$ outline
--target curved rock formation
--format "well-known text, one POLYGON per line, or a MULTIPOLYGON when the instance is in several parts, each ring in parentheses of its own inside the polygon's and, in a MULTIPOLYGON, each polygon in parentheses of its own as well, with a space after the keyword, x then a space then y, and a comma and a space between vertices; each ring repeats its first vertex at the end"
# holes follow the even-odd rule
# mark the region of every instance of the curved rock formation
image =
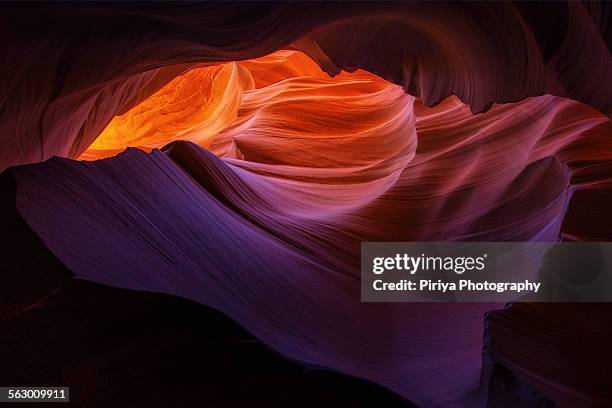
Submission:
MULTIPOLYGON (((359 302, 359 255, 362 241, 509 241, 610 240, 612 189, 612 131, 608 5, 514 3, 316 3, 299 2, 284 4, 157 4, 145 9, 133 4, 43 6, 26 12, 20 5, 6 6, 4 52, 14 62, 0 67, 6 86, 0 88, 0 161, 12 218, 23 217, 11 229, 30 230, 42 240, 25 239, 37 248, 43 244, 57 258, 43 258, 54 271, 62 265, 78 278, 121 288, 177 295, 218 310, 241 324, 260 341, 290 359, 309 366, 323 366, 380 384, 421 406, 594 406, 610 402, 594 364, 579 365, 580 358, 594 359, 598 352, 568 347, 577 339, 601 350, 610 334, 605 304, 580 331, 580 314, 557 305, 438 304, 371 304, 359 302)), ((9 316, 33 301, 29 298, 8 301, 9 316)), ((40 293, 48 293, 53 284, 42 282, 40 293)))
MULTIPOLYGON (((219 133, 218 149, 228 155, 223 160, 195 145, 180 141, 148 154, 133 149, 102 161, 80 162, 63 159, 9 170, 17 181, 17 209, 46 244, 78 277, 114 286, 179 295, 216 308, 234 318, 263 341, 293 359, 332 368, 381 383, 422 406, 471 405, 486 402, 486 394, 477 393, 481 378, 484 313, 500 305, 482 304, 400 304, 376 305, 359 303, 358 259, 360 241, 405 240, 555 241, 564 235, 563 222, 573 191, 610 184, 609 120, 591 109, 577 103, 548 95, 494 108, 476 117, 456 99, 448 99, 433 109, 416 104, 411 114, 405 114, 414 101, 399 91, 402 113, 384 127, 399 133, 397 144, 388 146, 394 132, 383 138, 367 136, 369 143, 359 148, 360 132, 335 136, 322 146, 309 126, 284 133, 278 144, 271 134, 269 116, 275 113, 278 123, 298 123, 303 113, 289 105, 259 104, 249 126, 233 137, 236 146, 228 150, 229 136, 219 133), (405 131, 411 125, 416 134, 407 138, 405 131), (418 149, 409 141, 419 139, 418 149)), ((325 130, 337 119, 337 111, 319 117, 316 125, 325 130)), ((562 392, 554 401, 563 403, 567 397, 562 392)))
POLYGON ((591 105, 606 115, 610 116, 611 58, 597 19, 609 9, 604 3, 602 11, 574 2, 549 4, 496 2, 485 6, 472 3, 392 2, 316 3, 317 13, 312 12, 312 4, 305 2, 288 3, 243 4, 240 8, 230 4, 187 4, 180 6, 161 2, 145 9, 136 4, 44 5, 34 8, 14 4, 6 6, 3 14, 4 58, 12 62, 0 68, 3 85, 0 89, 0 134, 5 148, 0 153, 0 167, 45 160, 53 155, 77 157, 91 144, 114 116, 124 112, 192 65, 250 59, 292 46, 309 54, 330 74, 336 74, 342 69, 362 68, 403 86, 410 94, 422 96, 426 105, 437 104, 450 94, 455 94, 476 112, 488 109, 494 103, 513 101, 546 93, 568 97, 591 105))

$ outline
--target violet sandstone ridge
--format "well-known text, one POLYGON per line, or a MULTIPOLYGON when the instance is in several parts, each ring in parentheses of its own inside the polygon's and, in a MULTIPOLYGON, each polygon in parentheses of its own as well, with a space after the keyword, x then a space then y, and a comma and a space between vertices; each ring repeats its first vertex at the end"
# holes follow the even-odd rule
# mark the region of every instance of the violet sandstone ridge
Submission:
POLYGON ((363 303, 360 299, 360 244, 379 241, 600 242, 612 241, 612 3, 606 2, 300 2, 0 3, 0 84, 0 386, 70 386, 70 405, 88 407, 227 406, 612 407, 612 303, 363 303))

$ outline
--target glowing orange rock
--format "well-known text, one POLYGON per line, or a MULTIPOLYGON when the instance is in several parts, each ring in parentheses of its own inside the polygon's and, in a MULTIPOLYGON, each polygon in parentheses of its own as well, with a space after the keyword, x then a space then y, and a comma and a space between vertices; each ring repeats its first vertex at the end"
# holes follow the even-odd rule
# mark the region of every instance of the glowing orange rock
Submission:
POLYGON ((80 158, 88 160, 111 156, 129 146, 137 147, 147 150, 162 146, 175 139, 189 140, 206 147, 214 135, 223 129, 236 118, 236 114, 241 102, 243 91, 254 87, 252 79, 247 70, 235 63, 195 68, 177 77, 153 95, 124 114, 116 116, 88 149, 80 158))
MULTIPOLYGON (((242 147, 254 154, 253 133, 264 139, 272 132, 279 132, 303 139, 324 139, 340 141, 343 136, 363 134, 363 143, 372 147, 371 141, 365 140, 369 131, 393 121, 405 107, 409 97, 398 87, 372 74, 359 70, 351 73, 343 72, 332 79, 312 59, 301 52, 283 50, 257 59, 195 68, 175 78, 154 94, 127 112, 115 117, 79 159, 93 160, 114 155, 127 147, 137 147, 147 151, 161 147, 174 140, 187 140, 213 150, 216 154, 242 158, 241 153, 235 151, 235 139, 240 136, 242 147)), ((329 166, 331 158, 326 158, 320 164, 329 166)), ((259 149, 258 157, 264 153, 259 149)))

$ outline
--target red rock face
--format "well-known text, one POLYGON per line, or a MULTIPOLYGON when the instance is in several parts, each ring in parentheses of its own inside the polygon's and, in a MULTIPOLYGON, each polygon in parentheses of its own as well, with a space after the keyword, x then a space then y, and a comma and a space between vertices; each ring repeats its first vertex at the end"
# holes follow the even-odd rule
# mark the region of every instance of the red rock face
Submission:
MULTIPOLYGON (((421 406, 600 406, 611 399, 596 356, 609 357, 608 306, 559 305, 425 304, 366 304, 359 301, 359 244, 364 241, 608 241, 612 236, 612 125, 608 5, 569 3, 303 3, 288 4, 196 5, 44 5, 32 10, 16 5, 5 6, 5 55, 0 92, 0 167, 7 170, 1 181, 9 204, 4 219, 24 218, 6 236, 28 232, 42 240, 27 246, 44 255, 46 269, 57 272, 59 263, 76 277, 111 286, 176 295, 219 310, 272 349, 293 360, 370 380, 421 406)), ((26 319, 21 305, 32 301, 26 294, 9 302, 11 318, 26 319)), ((10 264, 9 271, 31 268, 26 260, 10 264)), ((46 280, 35 293, 54 292, 46 280)), ((48 318, 69 312, 54 308, 48 318)))

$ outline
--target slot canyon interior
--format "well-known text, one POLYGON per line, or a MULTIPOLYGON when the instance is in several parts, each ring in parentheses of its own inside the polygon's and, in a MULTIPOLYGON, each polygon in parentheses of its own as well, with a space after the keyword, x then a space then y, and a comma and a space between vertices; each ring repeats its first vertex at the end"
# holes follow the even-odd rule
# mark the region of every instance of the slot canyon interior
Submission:
POLYGON ((360 301, 360 254, 362 242, 603 242, 612 240, 612 16, 612 3, 601 2, 301 2, 6 3, 0 4, 3 62, 0 66, 0 224, 2 232, 0 275, 0 385, 71 386, 71 405, 89 407, 130 406, 311 406, 315 405, 452 407, 603 407, 612 404, 609 370, 612 359, 612 306, 608 303, 364 303, 360 301))

